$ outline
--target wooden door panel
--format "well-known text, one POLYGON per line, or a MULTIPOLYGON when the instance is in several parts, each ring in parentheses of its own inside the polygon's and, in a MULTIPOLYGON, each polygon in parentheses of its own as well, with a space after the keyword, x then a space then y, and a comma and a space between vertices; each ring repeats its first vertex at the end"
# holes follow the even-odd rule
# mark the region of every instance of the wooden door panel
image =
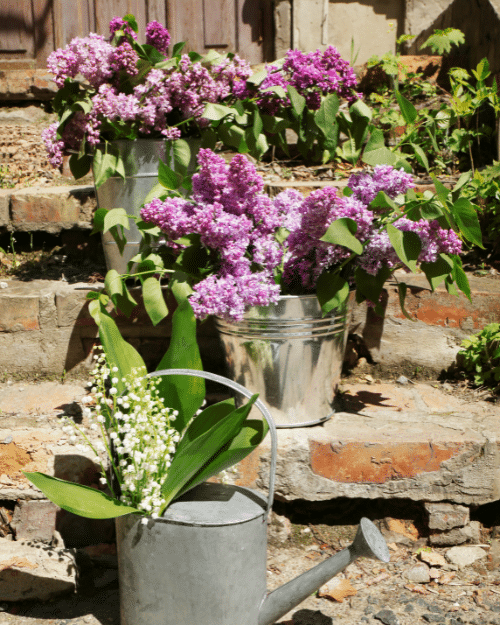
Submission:
POLYGON ((0 55, 4 58, 14 57, 23 58, 34 58, 34 37, 33 8, 31 2, 19 2, 19 0, 2 0, 2 4, 0 26, 0 55))
POLYGON ((228 51, 235 51, 235 0, 203 0, 203 12, 204 48, 224 48, 228 51))

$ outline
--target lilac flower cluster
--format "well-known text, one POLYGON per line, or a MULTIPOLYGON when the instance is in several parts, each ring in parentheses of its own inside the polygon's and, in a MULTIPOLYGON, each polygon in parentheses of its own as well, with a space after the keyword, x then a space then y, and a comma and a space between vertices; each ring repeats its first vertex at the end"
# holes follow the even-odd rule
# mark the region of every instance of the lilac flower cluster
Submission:
MULTIPOLYGON (((132 89, 128 77, 137 75, 141 49, 135 42, 136 36, 127 21, 117 17, 110 21, 111 36, 121 30, 126 34, 110 43, 101 36, 91 33, 87 38, 74 38, 66 48, 55 51, 48 57, 48 66, 58 87, 62 88, 67 80, 82 75, 89 85, 80 85, 77 96, 79 100, 86 96, 89 112, 66 116, 63 130, 56 124, 47 129, 43 136, 51 164, 56 167, 61 165, 64 153, 79 150, 82 140, 93 146, 104 140, 148 136, 163 137, 170 140, 178 139, 182 135, 178 124, 184 124, 185 133, 194 132, 210 123, 201 117, 206 103, 222 102, 231 97, 234 86, 246 80, 251 74, 250 65, 237 56, 224 58, 207 68, 200 63, 191 61, 188 55, 183 55, 178 62, 165 69, 151 68, 132 89), (112 130, 105 122, 113 122, 112 130)), ((160 52, 166 54, 170 39, 169 31, 154 20, 146 26, 146 41, 160 52)))
POLYGON ((348 186, 353 192, 353 197, 366 204, 372 202, 380 191, 384 191, 393 200, 397 195, 406 193, 407 190, 415 187, 411 174, 405 172, 402 168, 398 171, 389 165, 379 165, 375 166, 373 174, 362 172, 358 174, 353 174, 349 177, 348 186))
POLYGON ((272 91, 267 91, 270 87, 279 86, 286 90, 289 85, 295 88, 299 93, 305 97, 308 108, 312 110, 319 109, 321 102, 321 95, 335 93, 349 101, 356 100, 361 95, 355 92, 357 80, 353 70, 346 61, 342 59, 337 49, 333 46, 328 46, 324 53, 320 50, 306 54, 299 50, 289 50, 281 67, 272 64, 267 67, 268 75, 258 87, 253 88, 243 83, 237 84, 236 93, 240 99, 256 97, 258 106, 267 113, 273 115, 282 107, 291 106, 288 98, 284 99, 272 91))
MULTIPOLYGON (((200 280, 198 276, 190 301, 197 318, 217 315, 232 321, 242 320, 246 307, 276 302, 281 290, 299 294, 313 292, 319 277, 324 271, 334 269, 344 262, 358 266, 374 276, 384 266, 393 269, 402 265, 389 239, 384 224, 388 217, 399 230, 416 232, 422 242, 418 262, 434 262, 440 253, 459 254, 462 244, 455 232, 441 228, 437 221, 414 221, 402 216, 376 214, 361 197, 339 195, 335 188, 329 187, 313 192, 305 199, 297 190, 286 190, 272 199, 263 193, 263 182, 253 165, 242 155, 235 156, 229 164, 207 148, 199 152, 199 172, 193 176, 193 202, 176 196, 163 201, 155 199, 141 210, 141 218, 159 227, 165 235, 166 243, 176 255, 185 248, 177 240, 190 234, 198 234, 211 259, 208 277, 200 280), (363 245, 363 251, 358 257, 344 246, 327 243, 320 240, 330 225, 340 218, 353 219, 357 226, 355 235, 363 245), (289 232, 283 244, 283 229, 289 232)), ((414 185, 410 177, 390 167, 383 167, 372 174, 364 173, 355 182, 360 189, 359 180, 368 188, 384 191, 393 197, 414 185)))
POLYGON ((149 22, 146 27, 146 43, 153 46, 162 54, 166 55, 171 38, 168 30, 156 21, 149 22))

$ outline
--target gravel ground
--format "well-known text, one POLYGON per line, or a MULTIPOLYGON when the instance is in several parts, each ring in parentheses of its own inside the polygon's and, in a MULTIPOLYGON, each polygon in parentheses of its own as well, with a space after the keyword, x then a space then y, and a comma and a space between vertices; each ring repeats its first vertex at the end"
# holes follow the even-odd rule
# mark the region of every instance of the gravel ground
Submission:
MULTIPOLYGON (((496 538, 481 546, 485 553, 484 557, 471 565, 461 568, 448 562, 447 558, 450 548, 425 548, 425 539, 411 540, 408 534, 386 533, 392 560, 388 564, 363 558, 359 559, 320 590, 325 596, 312 595, 277 622, 283 625, 329 625, 336 622, 346 625, 358 625, 364 623, 371 625, 411 625, 423 623, 442 623, 446 625, 500 625, 500 574, 498 570, 500 543, 496 538), (429 582, 419 583, 423 571, 429 582)), ((81 568, 78 593, 47 603, 0 603, 0 625, 119 625, 119 586, 115 560, 109 555, 101 559, 87 560, 81 568)), ((279 544, 282 527, 271 531, 268 553, 268 587, 271 591, 312 567, 351 542, 345 539, 338 539, 333 547, 314 538, 321 533, 314 526, 298 529, 292 525, 285 543, 279 544), (297 532, 305 539, 303 546, 289 546, 297 532)), ((340 535, 349 534, 352 528, 336 527, 340 535)))

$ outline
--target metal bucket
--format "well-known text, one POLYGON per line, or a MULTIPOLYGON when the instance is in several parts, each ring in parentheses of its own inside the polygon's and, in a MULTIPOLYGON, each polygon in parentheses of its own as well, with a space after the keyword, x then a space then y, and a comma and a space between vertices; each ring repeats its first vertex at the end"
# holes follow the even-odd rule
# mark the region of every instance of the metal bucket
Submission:
POLYGON ((315 295, 300 296, 281 296, 279 302, 266 307, 250 307, 241 322, 230 323, 216 316, 215 320, 225 352, 227 375, 259 396, 265 403, 279 428, 308 426, 319 424, 330 418, 334 412, 333 403, 340 379, 346 344, 346 333, 348 301, 322 318, 322 311, 315 295))
MULTIPOLYGON (((148 193, 158 182, 159 161, 168 161, 173 168, 173 155, 170 155, 170 142, 166 140, 144 139, 136 140, 118 140, 110 143, 112 149, 117 150, 124 163, 125 179, 119 176, 111 177, 96 190, 98 207, 107 209, 122 208, 130 215, 139 216, 141 207, 148 193)), ((107 269, 115 269, 121 274, 126 273, 128 262, 140 251, 141 235, 134 220, 129 220, 130 229, 123 231, 126 239, 125 249, 121 255, 119 248, 110 232, 102 233, 102 239, 107 269)), ((191 162, 187 170, 194 171, 196 164, 196 157, 201 144, 199 139, 187 139, 191 152, 191 162)))
MULTIPOLYGON (((140 208, 149 192, 158 182, 158 169, 160 160, 166 161, 167 155, 167 142, 162 140, 136 139, 138 140, 120 140, 111 142, 112 149, 116 149, 124 163, 125 175, 124 179, 118 176, 108 178, 96 191, 98 207, 107 209, 122 208, 130 215, 139 216, 140 208)), ((110 231, 102 234, 102 240, 107 269, 115 269, 121 274, 126 272, 128 263, 139 251, 141 236, 134 220, 129 220, 130 230, 125 230, 124 234, 127 240, 122 255, 110 231)))
MULTIPOLYGON (((277 446, 277 438, 274 423, 265 406, 258 400, 255 404, 269 424, 271 439, 271 461, 269 475, 269 490, 267 498, 248 488, 206 482, 196 487, 171 504, 162 517, 155 520, 133 515, 116 518, 120 595, 121 625, 257 625, 259 609, 266 592, 267 519, 273 502, 277 446)), ((152 373, 149 377, 165 375, 191 375, 219 382, 250 399, 252 393, 224 377, 205 372, 180 369, 171 369, 152 373)))

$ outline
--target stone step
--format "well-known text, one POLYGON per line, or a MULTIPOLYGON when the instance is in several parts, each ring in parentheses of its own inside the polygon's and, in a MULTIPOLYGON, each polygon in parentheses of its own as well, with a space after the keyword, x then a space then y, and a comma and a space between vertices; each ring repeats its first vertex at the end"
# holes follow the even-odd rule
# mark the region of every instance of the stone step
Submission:
MULTIPOLYGON (((500 321, 500 280, 490 277, 471 277, 472 299, 471 303, 464 295, 454 296, 439 287, 434 293, 428 289, 424 275, 397 274, 397 279, 405 279, 409 285, 406 306, 415 321, 405 319, 400 309, 397 285, 393 282, 387 283, 386 316, 381 318, 365 305, 353 305, 349 328, 352 341, 348 346, 347 359, 367 354, 372 361, 386 368, 404 366, 414 370, 419 366, 438 373, 452 365, 463 339, 490 323, 500 321)), ((96 341, 97 329, 88 311, 87 292, 102 289, 102 284, 70 283, 62 281, 36 280, 30 282, 8 280, 0 282, 0 369, 8 376, 60 375, 88 368, 90 352, 96 341)), ((143 355, 149 366, 155 366, 167 349, 171 320, 170 316, 156 326, 152 325, 140 301, 140 288, 131 290, 138 304, 129 319, 118 313, 117 322, 123 334, 143 355)), ((224 359, 213 320, 200 324, 198 337, 206 370, 221 371, 224 359)), ((175 305, 169 301, 170 309, 175 305)))
MULTIPOLYGON (((469 509, 500 499, 500 407, 484 401, 469 401, 439 387, 424 383, 408 384, 343 382, 338 410, 329 421, 320 426, 279 430, 275 495, 280 501, 332 501, 338 498, 369 500, 409 500, 425 502, 433 544, 455 544, 475 540, 469 521, 469 509)), ((98 486, 99 468, 87 454, 74 446, 63 431, 63 415, 71 415, 80 423, 84 383, 0 383, 0 480, 3 504, 12 501, 16 533, 20 536, 30 531, 46 536, 57 527, 69 547, 108 541, 113 523, 94 522, 38 504, 44 496, 23 477, 22 471, 40 471, 83 484, 98 486)), ((268 436, 261 446, 239 464, 229 478, 235 484, 267 491, 269 481, 270 443, 268 436)))

